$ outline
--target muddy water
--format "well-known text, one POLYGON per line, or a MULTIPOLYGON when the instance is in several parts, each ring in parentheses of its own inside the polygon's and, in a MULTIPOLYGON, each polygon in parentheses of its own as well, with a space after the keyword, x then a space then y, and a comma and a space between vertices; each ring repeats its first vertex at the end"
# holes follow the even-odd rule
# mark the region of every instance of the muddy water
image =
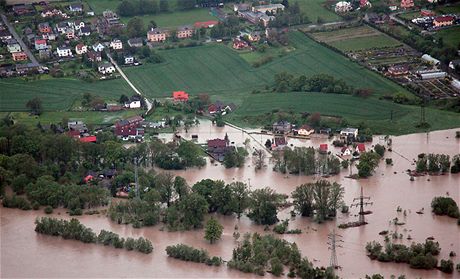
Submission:
MULTIPOLYGON (((439 242, 442 249, 440 258, 447 258, 450 251, 455 251, 460 256, 460 228, 455 219, 431 215, 430 210, 431 199, 435 196, 449 195, 459 203, 460 175, 426 176, 417 178, 412 183, 403 171, 413 167, 412 160, 420 153, 442 153, 452 155, 460 153, 460 141, 455 139, 453 129, 425 134, 415 134, 393 138, 393 152, 387 152, 385 156, 393 159, 394 166, 386 166, 383 161, 372 178, 357 181, 345 178, 348 172, 344 170, 341 174, 329 179, 341 183, 345 188, 345 203, 350 204, 358 196, 362 185, 366 196, 370 196, 373 204, 367 208, 374 213, 366 216, 367 226, 337 231, 342 235, 342 248, 338 248, 338 260, 342 268, 338 273, 344 278, 359 278, 367 274, 380 273, 386 276, 404 274, 409 278, 454 278, 437 271, 424 271, 414 270, 403 264, 381 263, 367 259, 364 248, 367 241, 384 239, 377 234, 383 230, 397 231, 405 236, 398 242, 410 244, 406 238, 409 234, 415 242, 422 242, 431 235, 439 242), (396 227, 388 222, 396 217, 407 224, 396 227), (395 211, 398 206, 407 211, 407 216, 395 211), (419 215, 414 212, 425 207, 425 214, 419 215)), ((223 239, 216 244, 210 245, 203 240, 203 230, 175 233, 160 231, 160 227, 137 229, 112 223, 102 216, 83 216, 78 219, 97 232, 101 229, 109 229, 125 236, 145 236, 154 243, 154 252, 150 255, 64 240, 48 236, 36 235, 33 230, 35 217, 43 215, 42 211, 23 211, 1 208, 1 277, 184 277, 253 277, 250 275, 230 270, 225 267, 216 268, 167 258, 164 249, 167 245, 183 243, 208 249, 210 254, 229 259, 235 243, 232 234, 237 223, 240 233, 251 231, 263 231, 263 227, 254 225, 245 217, 239 221, 231 217, 216 216, 225 227, 223 239)), ((314 181, 317 177, 300 177, 272 172, 270 164, 263 170, 255 172, 248 158, 245 168, 228 170, 219 165, 209 164, 201 169, 174 172, 188 179, 189 185, 205 178, 222 179, 228 182, 236 180, 245 181, 254 189, 267 186, 275 189, 279 192, 288 194, 299 184, 314 181)), ((328 233, 340 223, 357 220, 357 208, 352 208, 349 216, 339 213, 337 220, 319 225, 306 218, 298 217, 290 223, 290 228, 301 228, 304 234, 283 236, 289 241, 295 241, 304 254, 317 265, 328 265, 330 253, 326 245, 328 233)), ((215 128, 203 120, 201 125, 181 134, 188 139, 193 134, 199 134, 199 143, 209 138, 222 137, 227 133, 231 141, 239 144, 250 138, 249 148, 260 148, 254 139, 264 142, 268 136, 255 135, 251 138, 246 134, 231 128, 215 128)), ((317 147, 321 143, 329 141, 323 138, 315 138, 310 140, 290 140, 289 144, 317 147)), ((289 217, 288 209, 279 214, 280 219, 289 217)), ((68 218, 61 210, 61 215, 53 214, 59 217, 68 218)), ((460 263, 460 257, 456 256, 454 263, 460 263)), ((380 142, 377 136, 373 144, 380 142)), ((333 153, 340 151, 332 149, 333 153)))

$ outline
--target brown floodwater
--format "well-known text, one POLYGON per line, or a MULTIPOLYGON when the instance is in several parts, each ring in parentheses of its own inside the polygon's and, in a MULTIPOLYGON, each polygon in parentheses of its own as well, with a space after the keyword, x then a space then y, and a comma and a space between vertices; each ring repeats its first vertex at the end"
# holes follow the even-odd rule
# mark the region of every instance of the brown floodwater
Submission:
MULTIPOLYGON (((365 216, 368 225, 344 230, 336 229, 344 241, 338 249, 339 275, 345 278, 360 278, 367 274, 379 273, 386 276, 405 274, 407 278, 457 278, 459 274, 447 275, 436 270, 428 271, 410 269, 407 264, 382 263, 370 260, 365 253, 365 244, 375 239, 383 243, 383 237, 378 234, 382 230, 396 231, 404 235, 400 243, 409 244, 408 235, 416 242, 422 242, 432 235, 442 248, 439 259, 447 259, 450 251, 455 251, 458 256, 453 258, 454 263, 460 263, 460 227, 455 219, 442 216, 434 216, 430 211, 430 203, 434 196, 450 196, 459 203, 460 174, 450 175, 417 177, 411 182, 405 170, 414 168, 412 160, 420 153, 440 153, 452 155, 460 153, 460 141, 454 137, 455 129, 435 132, 393 137, 393 152, 386 152, 385 158, 393 158, 394 166, 386 166, 383 161, 370 179, 354 180, 346 178, 349 170, 343 170, 341 174, 328 179, 342 183, 345 189, 344 202, 350 205, 363 187, 365 196, 371 196, 372 205, 366 208, 374 213, 365 216), (404 226, 394 226, 389 222, 397 216, 404 226), (395 210, 399 206, 407 212, 407 217, 395 210), (415 214, 420 208, 425 208, 425 214, 415 214)), ((263 233, 263 226, 257 226, 244 216, 240 221, 230 216, 216 216, 224 226, 224 236, 216 244, 210 245, 203 238, 203 231, 177 232, 160 231, 161 225, 149 228, 135 229, 129 226, 115 224, 103 216, 80 216, 80 221, 97 232, 102 229, 111 230, 123 236, 145 237, 151 240, 155 250, 149 255, 47 236, 39 235, 34 232, 34 221, 37 216, 44 216, 43 211, 25 211, 1 208, 1 235, 0 274, 2 278, 13 277, 34 278, 39 277, 52 278, 75 277, 173 277, 177 278, 258 277, 221 267, 212 267, 168 258, 164 250, 167 245, 182 243, 207 249, 211 255, 216 255, 228 260, 236 243, 232 236, 236 224, 240 233, 257 231, 263 233)), ((265 169, 256 172, 249 158, 244 168, 236 169, 225 169, 222 165, 210 164, 203 168, 172 172, 186 178, 190 185, 204 178, 221 179, 227 182, 244 181, 250 184, 252 188, 270 187, 281 193, 290 194, 297 185, 315 180, 320 177, 287 175, 273 172, 269 163, 265 169)), ((304 233, 297 235, 281 235, 284 239, 297 243, 303 254, 317 265, 328 266, 330 254, 326 244, 328 234, 341 223, 357 220, 358 209, 352 207, 349 214, 338 213, 337 219, 320 225, 307 218, 298 217, 290 222, 290 228, 300 228, 304 233)), ((230 127, 216 128, 207 121, 202 121, 201 125, 181 134, 186 138, 198 133, 200 143, 204 143, 208 138, 222 137, 227 133, 231 141, 240 144, 250 137, 248 148, 261 148, 255 140, 265 142, 267 135, 249 135, 230 127)), ((319 143, 332 142, 325 137, 316 137, 309 140, 290 139, 289 144, 318 147, 319 143)), ((289 208, 279 213, 279 219, 289 218, 289 208)), ((62 209, 52 215, 63 218, 70 218, 62 209)), ((375 136, 373 144, 368 144, 367 148, 384 140, 375 136)), ((339 149, 332 148, 332 153, 338 153, 339 149)))

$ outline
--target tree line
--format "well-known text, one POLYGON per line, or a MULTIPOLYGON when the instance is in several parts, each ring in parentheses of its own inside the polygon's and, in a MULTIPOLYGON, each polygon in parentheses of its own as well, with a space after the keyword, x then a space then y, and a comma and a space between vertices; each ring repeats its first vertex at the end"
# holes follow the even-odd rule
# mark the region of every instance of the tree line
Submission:
POLYGON ((320 92, 325 93, 348 94, 353 94, 357 92, 353 86, 347 84, 344 80, 340 79, 336 79, 332 76, 325 74, 317 74, 310 77, 304 76, 306 75, 295 76, 286 72, 281 72, 274 75, 274 84, 272 87, 274 92, 320 92))
POLYGON ((427 172, 431 174, 442 174, 446 173, 450 171, 452 173, 456 173, 460 171, 460 154, 454 155, 451 162, 449 155, 441 154, 428 154, 422 153, 418 155, 416 163, 416 171, 419 173, 423 173, 427 172))
POLYGON ((243 240, 237 247, 233 249, 232 257, 228 264, 228 268, 236 269, 248 273, 254 273, 263 276, 267 271, 276 276, 283 274, 285 267, 289 268, 288 277, 311 278, 339 278, 334 276, 332 270, 315 267, 306 257, 302 257, 301 253, 296 244, 277 238, 272 235, 261 235, 257 233, 252 234, 246 233, 243 240))
POLYGON ((188 261, 200 263, 204 263, 211 266, 219 266, 222 264, 223 260, 219 257, 214 256, 210 257, 207 250, 201 249, 197 249, 193 247, 182 244, 167 246, 165 250, 168 256, 173 258, 178 259, 185 261, 188 261))
POLYGON ((93 232, 91 228, 87 228, 82 224, 77 219, 73 218, 69 221, 65 220, 47 217, 43 217, 41 218, 37 218, 35 222, 36 225, 35 230, 37 233, 55 236, 60 236, 65 239, 71 239, 80 241, 86 243, 94 243, 107 246, 111 246, 120 249, 124 248, 128 250, 135 250, 147 254, 153 252, 153 247, 150 241, 141 237, 137 239, 130 238, 124 239, 117 234, 109 231, 103 230, 100 231, 99 235, 93 232))

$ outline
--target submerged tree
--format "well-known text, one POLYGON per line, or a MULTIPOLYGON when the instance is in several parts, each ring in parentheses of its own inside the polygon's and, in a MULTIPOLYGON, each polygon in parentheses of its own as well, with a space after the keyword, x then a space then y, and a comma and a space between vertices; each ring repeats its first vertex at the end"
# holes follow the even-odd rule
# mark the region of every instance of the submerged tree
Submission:
POLYGON ((223 226, 214 218, 211 218, 207 223, 205 227, 205 236, 204 238, 209 241, 212 245, 216 240, 218 240, 221 238, 223 230, 223 226))

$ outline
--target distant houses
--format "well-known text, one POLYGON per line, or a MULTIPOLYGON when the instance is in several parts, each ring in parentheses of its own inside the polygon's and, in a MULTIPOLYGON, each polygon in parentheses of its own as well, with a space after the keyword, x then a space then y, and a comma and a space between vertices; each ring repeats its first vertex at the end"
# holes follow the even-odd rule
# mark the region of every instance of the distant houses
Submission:
POLYGON ((114 73, 116 70, 114 66, 111 63, 107 62, 103 62, 105 63, 101 63, 98 67, 98 72, 105 75, 114 73))
POLYGON ((133 139, 142 139, 144 135, 144 128, 142 128, 141 123, 142 123, 144 119, 142 117, 138 116, 134 116, 124 120, 117 121, 115 124, 115 135, 119 138, 126 139, 124 140, 133 139))
POLYGON ((219 161, 223 161, 226 154, 235 150, 235 147, 230 145, 230 142, 227 134, 226 134, 224 139, 220 139, 218 138, 210 140, 207 141, 207 148, 206 150, 209 155, 215 159, 219 161))

